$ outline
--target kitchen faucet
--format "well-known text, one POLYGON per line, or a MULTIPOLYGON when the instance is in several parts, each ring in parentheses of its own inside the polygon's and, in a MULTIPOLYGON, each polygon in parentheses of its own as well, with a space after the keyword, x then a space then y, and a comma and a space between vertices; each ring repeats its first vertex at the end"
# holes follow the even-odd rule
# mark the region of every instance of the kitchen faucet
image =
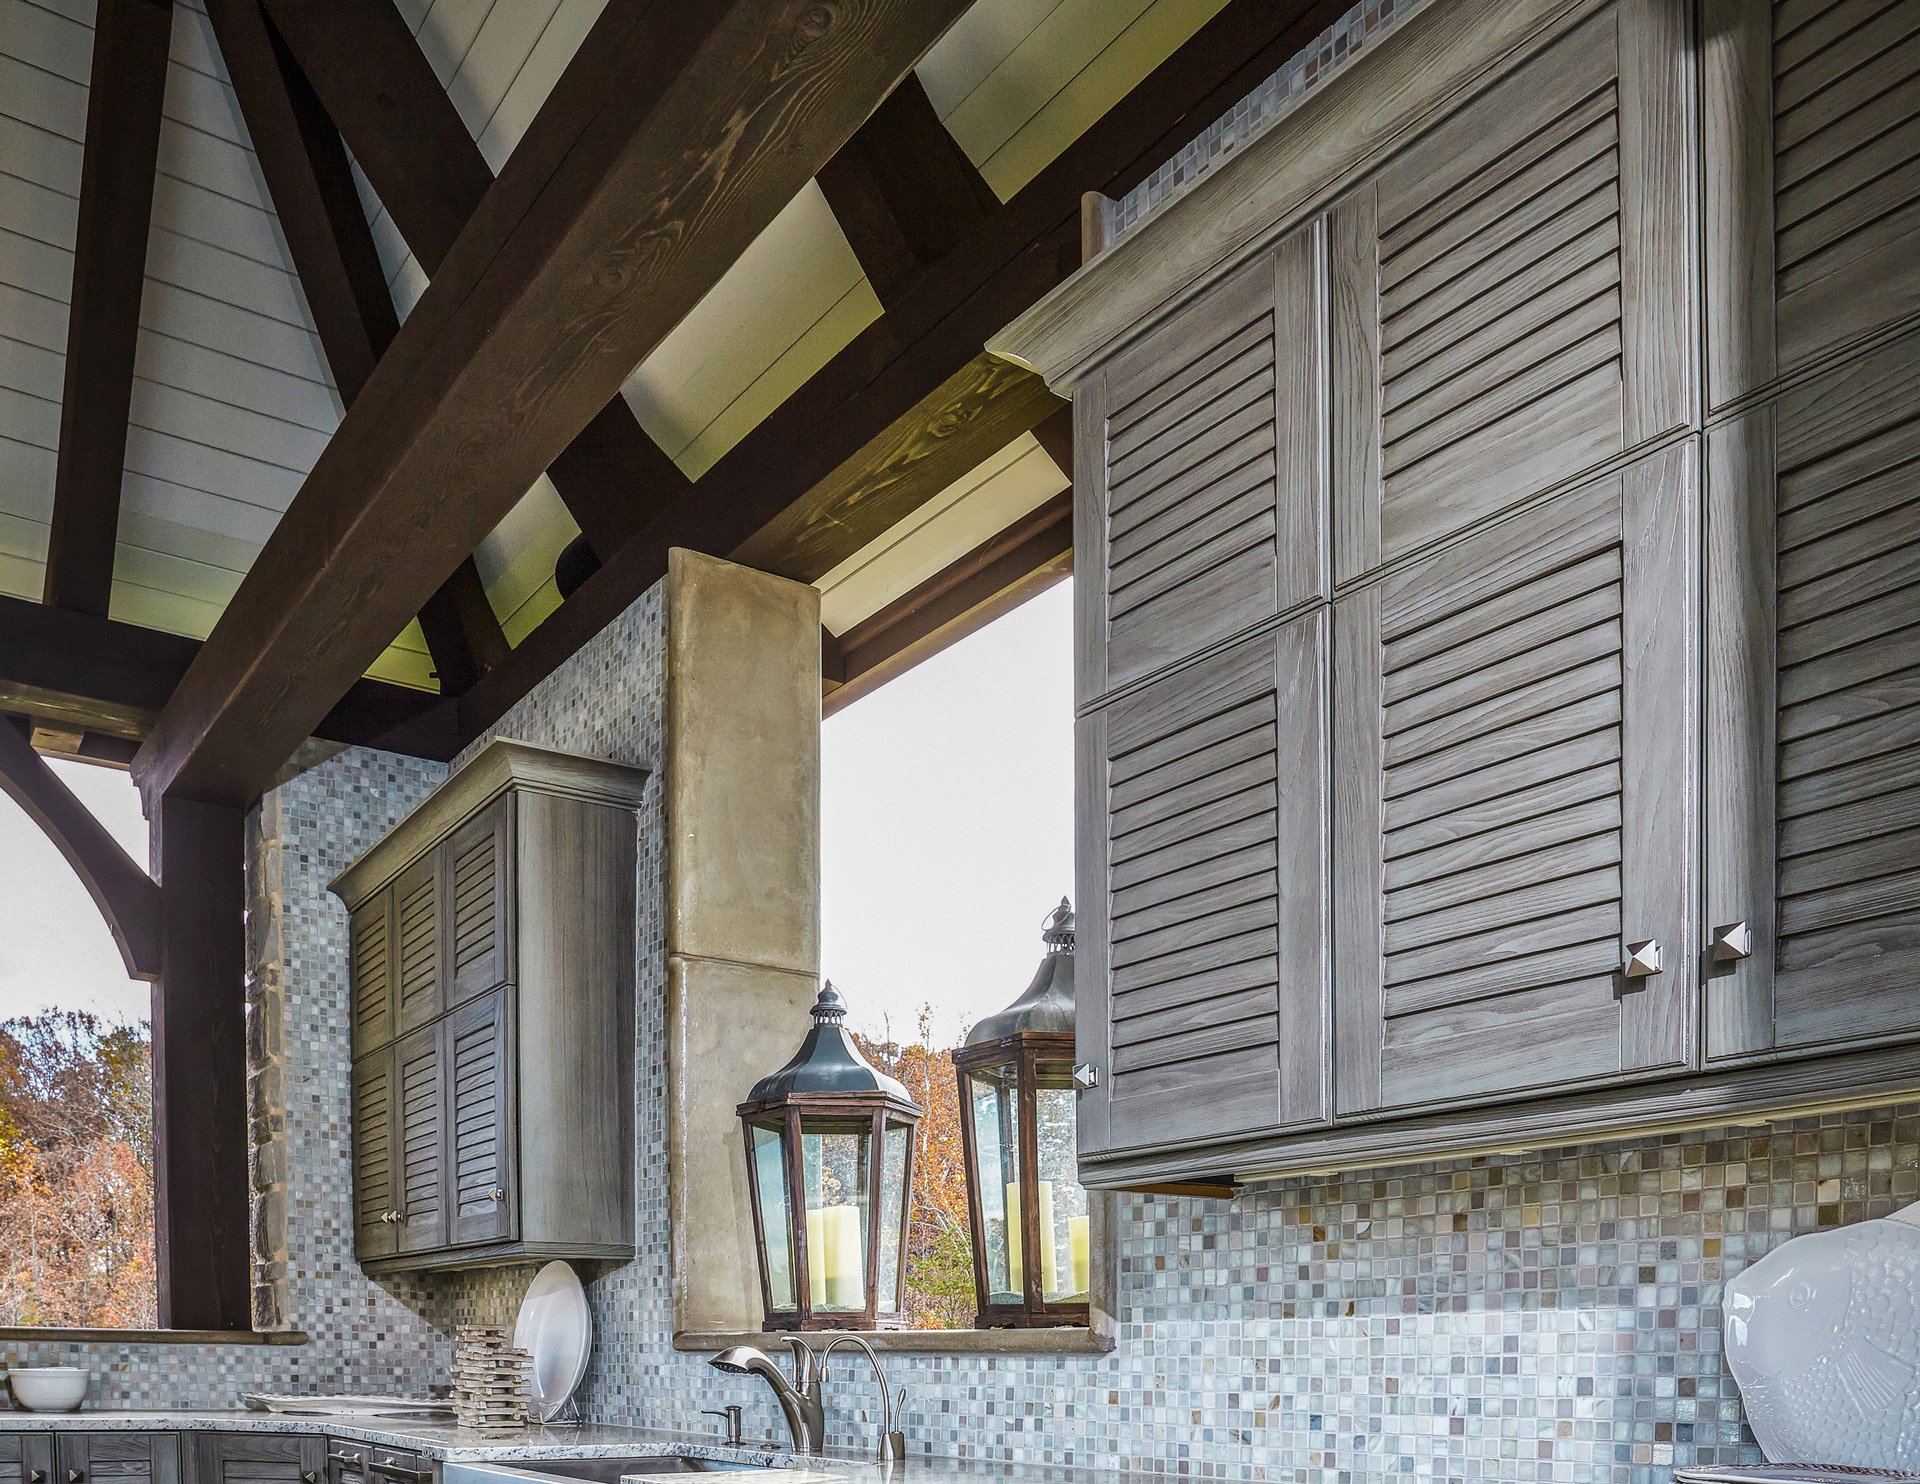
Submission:
POLYGON ((883 1465, 905 1461, 904 1436, 898 1425, 898 1411, 904 1404, 906 1392, 891 1393, 878 1357, 867 1342, 853 1334, 838 1335, 817 1355, 805 1341, 791 1335, 783 1337, 793 1354, 795 1376, 791 1382, 776 1361, 754 1346, 735 1346, 718 1353, 709 1364, 727 1374, 758 1376, 771 1388, 787 1422, 795 1451, 815 1455, 823 1451, 824 1429, 823 1383, 826 1359, 842 1344, 853 1344, 868 1357, 880 1389, 882 1414, 876 1460, 883 1465))

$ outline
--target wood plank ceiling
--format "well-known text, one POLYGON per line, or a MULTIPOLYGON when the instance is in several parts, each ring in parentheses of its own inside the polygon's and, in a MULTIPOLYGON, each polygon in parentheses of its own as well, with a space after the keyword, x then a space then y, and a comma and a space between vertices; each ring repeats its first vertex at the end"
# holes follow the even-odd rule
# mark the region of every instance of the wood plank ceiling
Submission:
MULTIPOLYGON (((110 607, 116 620, 194 637, 207 635, 340 422, 342 401, 202 0, 174 4, 126 434, 110 607)), ((36 600, 46 591, 97 0, 0 0, 0 593, 36 600)), ((873 260, 857 186, 828 176, 804 189, 629 378, 622 392, 633 416, 682 473, 698 478, 880 316, 899 276, 864 271, 822 183, 873 260)), ((1223 0, 978 0, 917 68, 928 123, 936 118, 984 182, 983 207, 1009 198, 1220 8, 1223 0)), ((490 171, 502 169, 606 0, 381 0, 396 8, 490 171)), ((1061 491, 1066 479, 1036 441, 1024 434, 875 541, 818 574, 830 629, 847 630, 1061 491)), ((475 552, 487 600, 511 642, 522 640, 558 605, 554 563, 581 525, 544 475, 475 552)), ((398 318, 414 308, 446 243, 411 240, 367 179, 379 161, 352 170, 398 318)), ((411 624, 372 668, 372 675, 430 688, 434 666, 419 624, 411 624)), ((277 0, 273 10, 292 42, 301 4, 277 0)))

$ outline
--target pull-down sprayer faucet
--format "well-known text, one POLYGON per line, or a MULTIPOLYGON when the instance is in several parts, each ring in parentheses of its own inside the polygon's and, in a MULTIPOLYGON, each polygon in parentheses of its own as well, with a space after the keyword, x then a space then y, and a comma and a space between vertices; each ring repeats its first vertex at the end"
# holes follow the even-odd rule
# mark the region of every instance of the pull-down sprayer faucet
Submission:
POLYGON ((776 1361, 754 1346, 734 1346, 715 1355, 709 1364, 727 1374, 758 1376, 771 1388, 786 1420, 795 1450, 804 1454, 819 1454, 823 1449, 824 1427, 823 1379, 827 1360, 841 1344, 852 1344, 867 1356, 879 1386, 881 1405, 880 1437, 875 1459, 884 1465, 905 1461, 904 1437, 898 1426, 899 1409, 904 1406, 905 1390, 892 1394, 877 1355, 866 1341, 851 1333, 837 1336, 817 1354, 804 1340, 792 1335, 783 1337, 793 1354, 795 1376, 791 1382, 776 1361))

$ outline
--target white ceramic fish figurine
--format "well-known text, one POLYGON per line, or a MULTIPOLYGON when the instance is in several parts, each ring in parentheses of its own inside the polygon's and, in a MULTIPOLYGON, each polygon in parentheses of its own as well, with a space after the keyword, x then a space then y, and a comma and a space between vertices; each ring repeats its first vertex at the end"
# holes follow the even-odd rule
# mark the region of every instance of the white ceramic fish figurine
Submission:
POLYGON ((1891 1216, 1791 1239, 1726 1282, 1723 1303, 1725 1349, 1754 1435, 1769 1460, 1920 1469, 1920 1202, 1891 1216))

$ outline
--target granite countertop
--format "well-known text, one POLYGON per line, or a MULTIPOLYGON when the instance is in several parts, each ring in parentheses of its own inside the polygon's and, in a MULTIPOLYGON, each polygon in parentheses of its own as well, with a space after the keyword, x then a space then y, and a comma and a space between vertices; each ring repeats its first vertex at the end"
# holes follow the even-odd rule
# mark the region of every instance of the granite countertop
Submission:
MULTIPOLYGON (((511 1464, 548 1458, 681 1456, 713 1459, 751 1470, 755 1484, 983 1484, 1085 1484, 1087 1476, 1077 1470, 914 1455, 890 1468, 874 1461, 871 1454, 833 1451, 817 1456, 796 1454, 781 1444, 766 1441, 730 1447, 705 1434, 592 1424, 562 1427, 530 1427, 517 1436, 491 1437, 447 1423, 346 1415, 304 1415, 250 1411, 89 1411, 45 1413, 0 1409, 0 1432, 38 1430, 310 1433, 414 1452, 442 1463, 511 1464)), ((622 1484, 686 1484, 687 1475, 638 1472, 622 1476, 622 1484)), ((501 1474, 502 1484, 518 1476, 501 1474)))

